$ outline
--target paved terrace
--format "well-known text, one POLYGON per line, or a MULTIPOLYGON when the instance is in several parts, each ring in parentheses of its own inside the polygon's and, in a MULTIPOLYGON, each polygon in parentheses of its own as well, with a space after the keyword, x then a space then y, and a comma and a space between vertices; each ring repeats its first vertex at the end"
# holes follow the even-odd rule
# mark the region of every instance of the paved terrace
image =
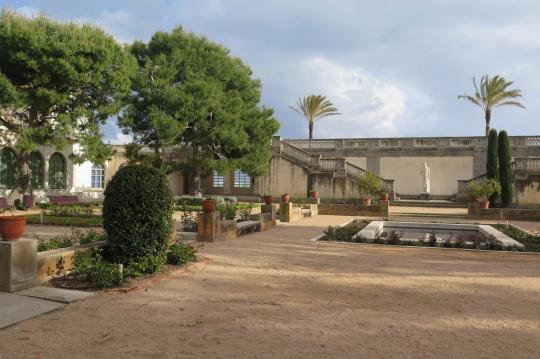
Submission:
POLYGON ((328 243, 307 241, 327 226, 344 222, 348 217, 320 216, 306 219, 299 223, 280 226, 275 230, 247 235, 231 241, 206 244, 201 254, 205 259, 184 272, 163 280, 147 282, 147 287, 127 294, 104 293, 0 331, 0 356, 7 358, 31 358, 58 357, 59 353, 75 353, 80 357, 132 358, 137 357, 224 358, 474 358, 537 358, 540 347, 540 255, 328 243))

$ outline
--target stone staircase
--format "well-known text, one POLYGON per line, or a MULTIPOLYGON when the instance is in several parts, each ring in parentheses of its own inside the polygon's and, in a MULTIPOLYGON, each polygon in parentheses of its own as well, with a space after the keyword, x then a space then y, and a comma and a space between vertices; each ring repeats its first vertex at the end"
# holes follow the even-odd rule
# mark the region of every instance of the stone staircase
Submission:
MULTIPOLYGON (((336 178, 344 178, 356 184, 358 184, 361 177, 366 175, 368 171, 353 164, 340 157, 325 156, 320 154, 313 154, 278 137, 272 138, 272 154, 280 156, 308 170, 310 174, 323 174, 332 176, 336 178)), ((383 190, 388 193, 391 199, 395 199, 395 194, 393 186, 395 180, 390 180, 379 177, 382 183, 383 190)))

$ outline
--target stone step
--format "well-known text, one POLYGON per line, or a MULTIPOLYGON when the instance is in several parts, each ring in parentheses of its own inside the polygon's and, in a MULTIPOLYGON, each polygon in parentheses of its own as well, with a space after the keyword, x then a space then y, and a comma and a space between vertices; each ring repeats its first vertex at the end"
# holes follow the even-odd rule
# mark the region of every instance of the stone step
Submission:
POLYGON ((399 201, 391 201, 389 206, 404 207, 419 207, 442 208, 467 208, 467 202, 455 202, 439 200, 426 201, 416 200, 401 200, 399 201))

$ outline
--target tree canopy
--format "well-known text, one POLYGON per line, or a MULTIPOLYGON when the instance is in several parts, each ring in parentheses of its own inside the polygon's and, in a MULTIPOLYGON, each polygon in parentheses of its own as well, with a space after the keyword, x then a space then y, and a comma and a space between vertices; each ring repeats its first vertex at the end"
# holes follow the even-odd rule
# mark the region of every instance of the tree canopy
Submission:
POLYGON ((301 99, 299 98, 295 107, 291 106, 289 107, 299 114, 307 119, 309 128, 309 139, 313 139, 313 129, 315 120, 329 116, 340 115, 337 109, 325 96, 319 95, 310 95, 301 99))
POLYGON ((27 164, 27 156, 40 145, 50 145, 61 149, 70 142, 79 143, 81 150, 73 160, 80 162, 87 159, 102 164, 112 152, 102 143, 99 125, 121 109, 122 97, 130 90, 130 74, 135 68, 135 62, 126 50, 109 35, 99 28, 89 25, 59 22, 43 17, 28 18, 7 10, 2 10, 0 17, 0 126, 12 141, 11 145, 18 149, 18 159, 21 175, 21 185, 23 192, 28 184, 29 171, 27 164))
POLYGON ((488 74, 481 77, 480 86, 477 85, 475 78, 473 78, 473 83, 475 90, 474 95, 461 95, 457 97, 460 99, 464 99, 478 106, 483 110, 486 123, 485 135, 488 136, 490 128, 491 116, 493 108, 497 106, 515 106, 523 108, 525 107, 516 100, 521 97, 521 91, 518 89, 508 89, 514 83, 498 75, 491 77, 488 74))
POLYGON ((118 121, 124 132, 133 134, 135 143, 152 151, 153 163, 159 166, 170 166, 164 151, 175 151, 181 154, 181 165, 197 173, 201 170, 217 170, 222 171, 234 168, 242 169, 252 175, 259 175, 266 172, 270 154, 270 143, 272 135, 278 130, 279 124, 273 116, 273 110, 259 106, 261 91, 261 82, 252 78, 252 71, 241 60, 230 55, 227 49, 206 39, 184 31, 180 26, 168 33, 157 32, 148 43, 135 42, 130 50, 139 63, 139 70, 132 80, 132 93, 128 100, 128 106, 118 121))

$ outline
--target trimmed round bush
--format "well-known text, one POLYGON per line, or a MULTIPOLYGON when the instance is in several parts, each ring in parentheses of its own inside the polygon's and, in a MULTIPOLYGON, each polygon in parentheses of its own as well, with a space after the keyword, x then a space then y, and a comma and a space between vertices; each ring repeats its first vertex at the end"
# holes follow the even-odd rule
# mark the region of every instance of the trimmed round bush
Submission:
POLYGON ((103 220, 104 228, 107 234, 110 247, 115 260, 120 263, 125 263, 153 256, 165 257, 171 238, 173 203, 173 196, 165 175, 155 168, 141 165, 130 165, 120 168, 107 185, 103 207, 103 220))

